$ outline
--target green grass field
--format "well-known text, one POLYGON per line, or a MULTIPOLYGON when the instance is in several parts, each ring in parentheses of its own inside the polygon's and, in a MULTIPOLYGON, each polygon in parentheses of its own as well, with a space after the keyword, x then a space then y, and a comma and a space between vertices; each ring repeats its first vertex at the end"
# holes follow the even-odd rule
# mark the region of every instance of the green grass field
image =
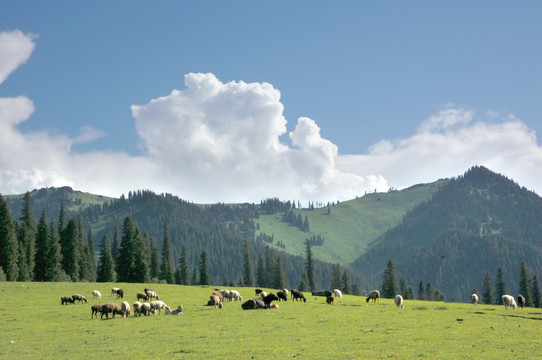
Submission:
MULTIPOLYGON (((280 309, 243 311, 240 302, 226 302, 223 309, 214 310, 205 305, 214 287, 193 287, 157 284, 150 285, 171 308, 183 304, 184 316, 156 316, 107 319, 91 319, 91 303, 121 302, 110 296, 110 288, 120 286, 125 290, 125 298, 131 305, 135 300, 135 294, 148 285, 134 284, 53 283, 13 283, 1 282, 0 289, 3 295, 0 304, 0 359, 200 359, 204 358, 227 359, 276 359, 280 358, 323 359, 494 359, 502 358, 533 359, 542 358, 542 309, 527 309, 506 310, 501 306, 415 301, 405 301, 405 309, 397 309, 391 300, 383 299, 378 304, 366 303, 364 297, 346 296, 327 306, 323 297, 307 296, 308 303, 280 302, 280 309), (60 305, 60 296, 80 293, 87 297, 88 304, 60 305), (90 292, 94 289, 100 290, 103 296, 101 300, 93 300, 90 292)), ((253 288, 237 288, 245 300, 254 296, 253 288)))

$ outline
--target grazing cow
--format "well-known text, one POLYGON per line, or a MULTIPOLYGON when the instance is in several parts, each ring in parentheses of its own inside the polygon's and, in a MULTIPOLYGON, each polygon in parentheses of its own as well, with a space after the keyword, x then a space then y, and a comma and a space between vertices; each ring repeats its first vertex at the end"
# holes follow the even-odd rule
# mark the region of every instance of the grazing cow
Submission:
POLYGON ((479 299, 478 295, 473 293, 471 296, 471 301, 473 305, 477 305, 479 300, 479 299))
POLYGON ((83 300, 86 304, 87 303, 87 299, 82 295, 78 294, 73 294, 75 295, 72 295, 73 302, 78 301, 78 303, 81 303, 83 300))
POLYGON ((222 309, 223 305, 221 298, 213 293, 210 297, 210 299, 207 304, 208 306, 212 306, 214 308, 212 309, 217 309, 217 306, 220 309, 222 309))
POLYGON ((397 307, 404 308, 403 299, 404 298, 400 295, 396 295, 395 299, 394 300, 395 303, 397 307))
POLYGON ((102 295, 100 291, 96 290, 93 290, 92 293, 93 298, 96 299, 101 299, 102 295))
POLYGON ((380 292, 377 290, 373 290, 373 292, 372 290, 368 296, 367 295, 366 302, 370 302, 368 301, 373 300, 373 302, 378 302, 380 298, 380 292))
POLYGON ((137 300, 143 299, 145 301, 149 300, 149 295, 148 297, 147 293, 142 292, 138 292, 136 295, 137 300))
POLYGON ((292 295, 292 298, 296 300, 296 301, 300 301, 298 300, 301 299, 306 303, 306 299, 303 293, 303 292, 300 291, 295 289, 294 289, 290 290, 290 291, 292 295))
POLYGON ((283 291, 279 291, 277 292, 278 300, 280 301, 282 300, 287 301, 288 297, 288 295, 283 291))
POLYGON ((120 306, 118 304, 114 303, 109 303, 102 305, 101 312, 101 319, 103 319, 103 315, 105 315, 108 320, 108 314, 112 312, 112 318, 114 318, 116 313, 117 314, 121 314, 122 316, 122 311, 120 306))
POLYGON ((61 299, 61 305, 68 304, 68 303, 72 304, 74 303, 74 299, 72 297, 66 296, 62 296, 61 299))
POLYGON ((515 301, 513 297, 510 295, 503 295, 502 298, 504 306, 505 304, 505 309, 516 309, 517 306, 515 301))
POLYGON ((91 306, 91 320, 95 314, 97 319, 98 313, 101 313, 102 305, 101 305, 96 304, 91 306))
POLYGON ((177 309, 173 310, 166 310, 165 315, 183 315, 183 306, 181 305, 179 305, 177 309))
POLYGON ((342 298, 342 294, 341 290, 337 289, 334 289, 333 291, 335 298, 342 298))
POLYGON ((517 299, 517 301, 518 299, 517 304, 519 308, 524 308, 525 306, 525 299, 523 295, 518 295, 517 299))
POLYGON ((127 301, 123 301, 121 304, 121 309, 122 317, 125 318, 129 317, 131 313, 131 310, 130 305, 127 301))

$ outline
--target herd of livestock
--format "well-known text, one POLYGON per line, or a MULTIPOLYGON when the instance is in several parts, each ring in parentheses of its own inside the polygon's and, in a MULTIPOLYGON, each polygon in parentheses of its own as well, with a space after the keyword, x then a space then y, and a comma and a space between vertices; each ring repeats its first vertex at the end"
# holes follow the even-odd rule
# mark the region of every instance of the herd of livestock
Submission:
MULTIPOLYGON (((174 310, 163 301, 159 297, 151 288, 147 288, 136 294, 137 301, 130 305, 127 300, 119 304, 113 302, 91 305, 91 319, 100 315, 101 320, 105 316, 108 320, 110 313, 113 319, 117 313, 124 318, 131 316, 147 316, 159 314, 164 310, 165 315, 183 315, 183 306, 179 305, 174 310)), ((280 307, 275 301, 287 301, 289 297, 293 300, 306 302, 307 300, 303 292, 296 289, 283 289, 274 293, 267 293, 262 289, 255 289, 256 297, 242 303, 242 309, 246 310, 257 309, 272 309, 280 307)), ((232 290, 216 289, 210 296, 206 305, 216 309, 222 309, 224 301, 244 301, 238 290, 232 290)), ((334 304, 336 298, 342 298, 342 293, 338 288, 331 291, 313 291, 312 296, 326 296, 326 304, 334 304)), ((503 295, 502 299, 506 309, 514 309, 518 306, 523 308, 525 304, 525 298, 519 294, 517 305, 512 295, 503 295)), ((74 294, 73 296, 61 296, 61 305, 79 303, 87 303, 87 299, 81 294, 74 294)), ((379 290, 372 290, 366 298, 366 302, 378 302, 380 298, 379 290)), ((124 290, 120 288, 111 288, 111 295, 119 299, 124 299, 124 290)), ((395 305, 399 308, 405 308, 402 295, 397 295, 394 299, 395 305)), ((92 290, 93 299, 102 299, 102 294, 97 290, 92 290)), ((471 302, 475 305, 479 303, 478 295, 472 293, 471 302)))

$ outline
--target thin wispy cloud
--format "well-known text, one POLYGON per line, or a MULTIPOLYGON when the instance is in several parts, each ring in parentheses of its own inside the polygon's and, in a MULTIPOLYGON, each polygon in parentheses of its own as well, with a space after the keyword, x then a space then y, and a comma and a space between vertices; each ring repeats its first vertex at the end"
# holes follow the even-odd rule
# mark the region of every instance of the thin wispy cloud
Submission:
MULTIPOLYGON (((69 185, 79 190, 113 196, 137 189, 151 189, 157 192, 170 192, 193 202, 257 202, 267 197, 305 201, 326 201, 348 200, 372 191, 384 191, 461 174, 473 165, 481 165, 512 178, 521 185, 542 194, 542 149, 537 143, 535 133, 513 114, 504 115, 489 110, 479 119, 476 110, 449 106, 423 120, 410 136, 398 139, 385 139, 376 143, 364 154, 340 156, 339 147, 323 135, 316 121, 307 117, 298 118, 294 129, 288 135, 280 91, 270 83, 223 82, 211 73, 188 73, 179 89, 131 107, 135 127, 143 150, 138 156, 121 152, 98 150, 78 153, 71 148, 77 143, 91 143, 107 134, 89 124, 75 137, 45 131, 23 132, 19 125, 25 121, 32 121, 31 115, 35 110, 32 100, 20 94, 0 99, 0 192, 4 194, 20 193, 40 187, 69 185), (287 133, 291 142, 281 141, 287 133)), ((0 42, 0 54, 22 54, 34 48, 34 36, 16 32, 0 33, 0 39, 8 36, 11 50, 1 49, 4 43, 0 42)), ((31 51, 26 55, 0 57, 0 68, 4 79, 30 56, 31 51)))

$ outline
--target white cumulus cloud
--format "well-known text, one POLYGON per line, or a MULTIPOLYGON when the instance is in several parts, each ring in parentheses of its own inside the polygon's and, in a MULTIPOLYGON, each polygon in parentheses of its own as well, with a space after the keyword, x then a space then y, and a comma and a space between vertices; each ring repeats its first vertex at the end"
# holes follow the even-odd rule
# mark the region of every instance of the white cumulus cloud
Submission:
POLYGON ((0 32, 0 84, 4 82, 11 72, 18 68, 19 66, 27 61, 34 49, 35 45, 34 40, 35 36, 31 34, 24 34, 19 30, 15 30, 10 32, 0 32))

